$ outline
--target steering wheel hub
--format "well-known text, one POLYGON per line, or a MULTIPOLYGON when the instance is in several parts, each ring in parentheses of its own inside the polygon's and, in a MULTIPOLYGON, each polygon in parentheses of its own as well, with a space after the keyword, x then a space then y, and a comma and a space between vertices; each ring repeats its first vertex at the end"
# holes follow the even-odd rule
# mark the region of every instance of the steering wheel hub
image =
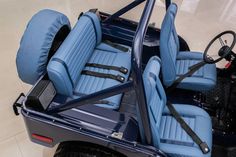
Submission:
POLYGON ((230 47, 226 45, 227 46, 223 46, 222 49, 221 47, 218 53, 218 55, 222 57, 223 55, 224 57, 224 54, 228 53, 228 52, 230 49, 230 47))
POLYGON ((230 47, 228 46, 223 46, 218 52, 218 54, 219 56, 224 58, 228 61, 232 60, 231 59, 231 54, 230 47))

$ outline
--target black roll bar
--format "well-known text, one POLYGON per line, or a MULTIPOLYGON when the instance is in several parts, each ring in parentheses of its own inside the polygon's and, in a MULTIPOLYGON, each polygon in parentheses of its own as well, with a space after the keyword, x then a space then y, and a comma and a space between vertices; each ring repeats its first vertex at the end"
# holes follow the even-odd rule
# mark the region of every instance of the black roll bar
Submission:
POLYGON ((104 23, 108 23, 112 21, 114 19, 122 15, 130 10, 134 8, 145 1, 146 0, 134 0, 134 1, 118 11, 113 14, 105 19, 103 22, 104 23))
POLYGON ((171 3, 171 0, 165 0, 165 2, 166 10, 167 10, 171 3))

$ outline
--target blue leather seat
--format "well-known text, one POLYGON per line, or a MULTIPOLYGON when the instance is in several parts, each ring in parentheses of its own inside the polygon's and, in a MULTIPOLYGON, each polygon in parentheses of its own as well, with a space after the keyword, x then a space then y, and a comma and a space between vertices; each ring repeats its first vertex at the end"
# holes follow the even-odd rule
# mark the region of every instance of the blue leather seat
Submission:
MULTIPOLYGON (((164 89, 159 78, 160 66, 160 59, 157 57, 152 57, 148 63, 144 72, 143 76, 146 96, 148 108, 149 117, 151 125, 152 134, 154 146, 165 152, 171 156, 186 157, 211 157, 211 151, 207 154, 203 154, 199 147, 191 138, 181 127, 180 125, 170 113, 166 105, 166 97, 164 89)), ((211 150, 212 144, 212 128, 211 119, 207 113, 202 109, 198 107, 189 105, 178 104, 174 104, 174 107, 187 123, 201 139, 207 143, 211 150)), ((141 133, 143 132, 141 129, 141 133)))
MULTIPOLYGON (((130 53, 121 51, 106 44, 101 42, 102 35, 100 21, 96 14, 89 12, 82 15, 66 39, 58 50, 55 54, 51 59, 47 67, 48 74, 50 79, 53 83, 58 93, 74 98, 77 98, 83 95, 90 94, 115 85, 121 83, 116 80, 111 79, 107 78, 103 78, 81 74, 82 70, 87 70, 104 73, 117 75, 118 74, 123 76, 127 81, 129 74, 123 74, 117 71, 98 68, 90 67, 85 66, 86 63, 97 63, 105 65, 109 65, 121 67, 121 66, 126 67, 130 73, 131 57, 130 53)), ((99 106, 114 109, 118 109, 122 95, 121 94, 105 99, 109 101, 109 104, 96 104, 99 106)))
MULTIPOLYGON (((177 5, 173 3, 169 7, 167 11, 161 28, 160 45, 160 54, 162 62, 162 69, 163 83, 167 87, 171 86, 176 79, 181 75, 189 71, 189 67, 199 62, 203 61, 203 53, 197 52, 188 52, 184 51, 184 52, 179 51, 180 48, 179 43, 178 35, 177 35, 174 23, 177 10, 177 5)), ((216 83, 216 68, 215 64, 207 64, 201 68, 190 77, 185 78, 179 85, 178 88, 180 88, 197 91, 204 91, 212 89, 216 83)))

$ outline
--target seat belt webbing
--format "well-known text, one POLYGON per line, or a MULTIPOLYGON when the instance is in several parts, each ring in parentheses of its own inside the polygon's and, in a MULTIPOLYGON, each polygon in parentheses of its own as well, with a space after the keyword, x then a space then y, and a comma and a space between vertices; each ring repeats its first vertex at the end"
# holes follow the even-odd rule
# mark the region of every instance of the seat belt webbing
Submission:
POLYGON ((170 112, 176 120, 181 126, 185 131, 192 139, 200 148, 204 155, 205 154, 206 154, 211 151, 210 150, 206 142, 203 142, 200 138, 188 125, 182 118, 176 110, 171 102, 167 101, 167 106, 170 112))
MULTIPOLYGON (((114 105, 114 103, 110 101, 106 100, 102 99, 104 100, 99 100, 92 102, 88 103, 91 104, 101 104, 114 105)), ((74 90, 73 95, 81 97, 84 96, 89 95, 87 94, 76 92, 74 90)))
POLYGON ((119 81, 119 82, 124 83, 125 79, 124 77, 118 74, 119 75, 108 74, 97 72, 87 70, 83 70, 81 73, 81 74, 93 76, 103 78, 107 78, 119 81))
POLYGON ((175 80, 173 84, 167 88, 166 92, 169 93, 171 93, 181 82, 182 81, 187 77, 188 77, 192 75, 198 70, 206 64, 207 63, 203 61, 201 62, 200 62, 190 67, 189 66, 189 70, 188 72, 184 74, 179 76, 179 78, 175 80))
POLYGON ((122 66, 120 67, 108 65, 106 65, 95 63, 86 63, 85 67, 86 66, 98 68, 106 69, 118 71, 124 74, 127 74, 128 73, 128 69, 122 66))
POLYGON ((102 42, 104 43, 111 46, 112 47, 113 47, 124 52, 128 52, 129 50, 130 49, 119 44, 117 44, 107 40, 106 40, 102 42))

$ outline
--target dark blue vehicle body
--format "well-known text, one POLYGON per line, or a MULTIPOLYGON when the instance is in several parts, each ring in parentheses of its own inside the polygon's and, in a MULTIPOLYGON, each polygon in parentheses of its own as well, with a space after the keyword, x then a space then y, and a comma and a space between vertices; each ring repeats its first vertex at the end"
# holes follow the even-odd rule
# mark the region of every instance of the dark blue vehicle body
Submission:
MULTIPOLYGON (((145 52, 150 53, 150 57, 158 51, 159 42, 158 38, 159 30, 154 28, 148 27, 149 20, 156 0, 148 0, 139 23, 123 19, 117 17, 143 2, 144 0, 140 1, 136 1, 113 15, 102 23, 103 38, 116 41, 118 43, 124 44, 132 46, 132 74, 133 80, 86 96, 67 102, 63 96, 57 96, 51 104, 51 106, 46 112, 38 112, 28 108, 24 104, 21 112, 24 118, 25 123, 27 127, 28 133, 32 141, 48 147, 52 147, 59 143, 67 141, 77 141, 96 144, 103 146, 129 156, 166 156, 164 153, 154 147, 151 147, 152 141, 149 120, 147 112, 142 76, 142 69, 143 63, 147 62, 149 58, 144 58, 145 62, 142 62, 142 51, 148 51, 150 46, 156 47, 157 51, 155 52, 145 52), (137 96, 138 104, 143 125, 145 126, 145 134, 147 141, 145 142, 149 145, 143 145, 136 142, 139 134, 137 122, 127 113, 121 113, 91 105, 84 105, 95 101, 125 92, 129 91, 134 89, 137 96), (123 135, 122 139, 117 138, 113 133, 118 126, 123 135), (35 136, 39 136, 51 139, 51 142, 43 142, 35 138, 35 136), (53 103, 59 104, 61 105, 53 105, 53 103), (78 109, 73 110, 75 107, 78 109)), ((109 15, 101 12, 101 17, 106 19, 109 15)), ((40 79, 41 80, 45 79, 45 76, 40 79)))
MULTIPOLYGON (((27 94, 21 110, 27 129, 31 141, 49 147, 53 147, 59 143, 75 141, 82 144, 91 144, 98 145, 117 152, 126 156, 151 157, 149 156, 162 157, 168 156, 165 153, 153 146, 151 127, 148 113, 147 102, 144 89, 143 76, 143 69, 151 57, 155 55, 159 56, 159 46, 160 30, 149 25, 149 21, 155 4, 155 0, 136 0, 112 15, 101 13, 102 23, 101 22, 103 39, 132 47, 131 60, 131 74, 132 80, 88 95, 84 95, 79 98, 68 101, 68 97, 57 94, 56 96, 45 111, 38 111, 33 109, 34 104, 30 104, 31 108, 26 104, 27 98, 27 94), (139 144, 140 138, 140 132, 138 123, 136 117, 133 117, 132 113, 124 112, 119 112, 89 104, 92 104, 97 101, 119 94, 134 91, 140 118, 143 128, 145 142, 139 144), (142 15, 138 23, 118 17, 121 15, 144 2, 146 2, 142 15)), ((180 50, 185 51, 190 49, 187 44, 179 35, 180 45, 180 50)), ((32 89, 42 80, 48 80, 47 74, 39 79, 32 89)), ((170 4, 170 0, 166 0, 166 9, 170 4)))

